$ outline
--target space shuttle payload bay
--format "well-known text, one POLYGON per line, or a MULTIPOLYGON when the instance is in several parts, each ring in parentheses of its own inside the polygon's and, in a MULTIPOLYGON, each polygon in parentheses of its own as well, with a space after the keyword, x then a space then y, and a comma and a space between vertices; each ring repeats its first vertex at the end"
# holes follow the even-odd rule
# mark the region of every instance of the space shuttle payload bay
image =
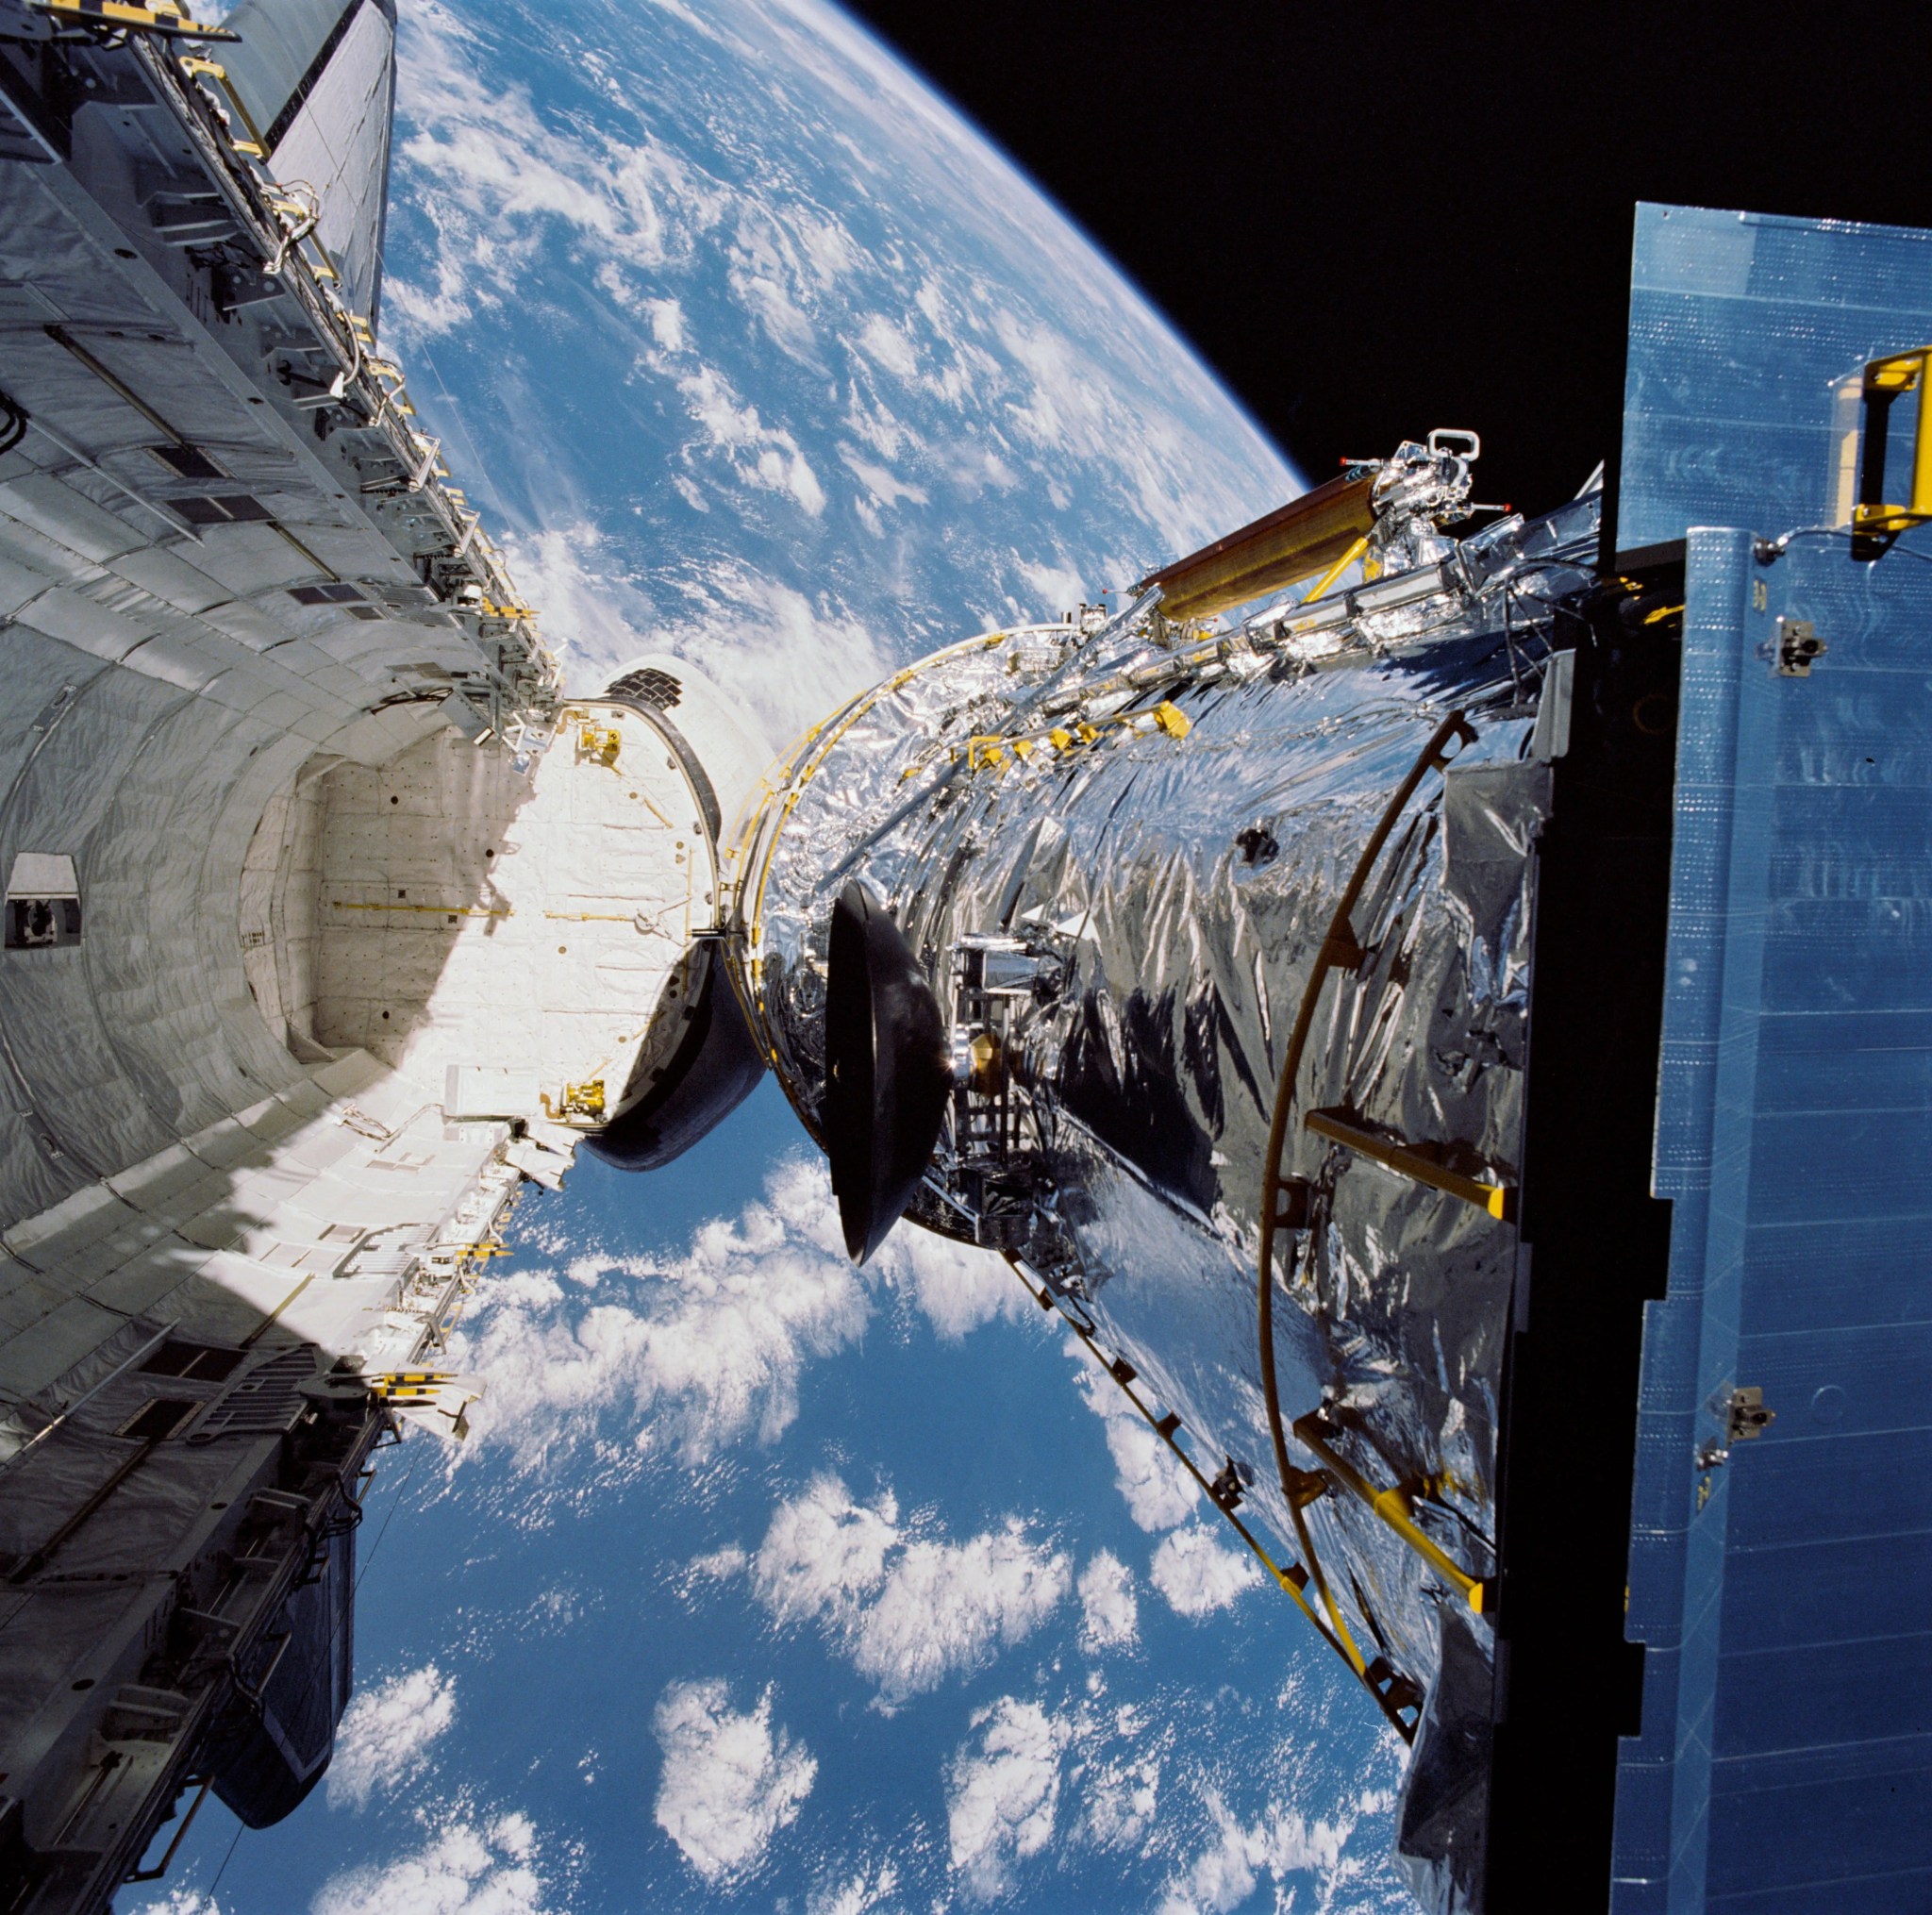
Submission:
POLYGON ((704 1069, 675 1101, 666 1077, 714 1058, 701 934, 719 924, 722 728, 702 760, 663 708, 717 709, 696 676, 568 702, 532 615, 419 421, 376 330, 395 25, 388 5, 247 0, 212 37, 166 8, 6 5, 0 7, 0 856, 6 884, 0 1074, 0 1907, 31 1915, 105 1907, 166 1815, 213 1790, 253 1826, 284 1815, 324 1773, 351 1678, 355 1526, 373 1456, 406 1419, 457 1435, 478 1387, 441 1354, 526 1178, 555 1186, 579 1142, 625 1126, 633 1156, 689 1141, 750 1080, 704 1069))

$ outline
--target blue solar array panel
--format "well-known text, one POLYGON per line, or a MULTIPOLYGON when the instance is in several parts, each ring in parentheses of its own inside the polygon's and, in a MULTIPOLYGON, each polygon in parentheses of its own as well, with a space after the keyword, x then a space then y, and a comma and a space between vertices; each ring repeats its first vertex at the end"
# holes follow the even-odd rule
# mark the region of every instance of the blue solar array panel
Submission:
POLYGON ((1669 1295, 1647 1313, 1626 1633, 1647 1645, 1642 1738, 1624 1744, 1617 1805, 1615 1915, 1713 1909, 1731 1915, 1922 1915, 1932 1908, 1932 528, 1907 533, 1886 558, 1857 563, 1847 539, 1806 530, 1768 562, 1753 541, 1822 524, 1833 492, 1830 383, 1877 355, 1932 343, 1932 234, 1644 207, 1638 224, 1619 547, 1625 550, 1688 536, 1683 678, 1655 1189, 1674 1203, 1669 1295), (1807 676, 1775 670, 1785 621, 1807 621, 1826 648, 1807 676), (1754 1439, 1729 1435, 1732 1391, 1756 1387, 1776 1420, 1754 1439))
POLYGON ((1825 520, 1833 479, 1831 382, 1880 354, 1932 342, 1932 231, 1642 205, 1637 217, 1617 538, 1620 552, 1681 539, 1689 525, 1731 525, 1774 534, 1825 520))

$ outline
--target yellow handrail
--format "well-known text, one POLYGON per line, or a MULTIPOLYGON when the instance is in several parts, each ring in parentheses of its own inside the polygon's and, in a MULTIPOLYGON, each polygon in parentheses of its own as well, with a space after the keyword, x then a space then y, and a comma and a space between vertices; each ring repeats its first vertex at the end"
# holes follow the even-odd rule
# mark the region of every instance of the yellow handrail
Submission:
POLYGON ((1486 1606, 1486 1584, 1460 1567, 1413 1521, 1407 1493, 1398 1486, 1378 1491, 1336 1452, 1321 1433, 1320 1418, 1313 1414, 1296 1420, 1293 1433, 1320 1457, 1338 1480, 1374 1511, 1377 1518, 1457 1589, 1474 1612, 1482 1613, 1486 1606))

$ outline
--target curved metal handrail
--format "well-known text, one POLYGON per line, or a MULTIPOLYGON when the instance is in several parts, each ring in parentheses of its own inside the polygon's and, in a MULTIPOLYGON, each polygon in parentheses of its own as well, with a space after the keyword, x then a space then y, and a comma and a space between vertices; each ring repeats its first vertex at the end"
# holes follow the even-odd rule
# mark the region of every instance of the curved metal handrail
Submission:
POLYGON ((868 712, 919 675, 959 657, 1005 643, 1010 632, 1000 630, 961 641, 923 658, 852 698, 824 721, 808 728, 760 777, 761 791, 749 798, 734 824, 735 841, 729 849, 734 896, 727 934, 735 961, 726 965, 748 1021, 790 1099, 815 1138, 817 1132, 786 1079, 761 1001, 763 902, 765 887, 779 836, 801 796, 844 735, 868 712))
MULTIPOLYGON (((1303 1551, 1315 1563, 1297 1495, 1298 1481, 1307 1475, 1291 1462, 1281 1410, 1274 1344, 1273 1302, 1274 1237, 1281 1224, 1281 1161, 1299 1069, 1324 983, 1330 970, 1357 964, 1364 955, 1354 935, 1352 915, 1368 877, 1393 827, 1427 772, 1454 762, 1445 750, 1452 738, 1472 744, 1476 737, 1462 708, 1451 711, 1431 735, 1407 774, 1396 788, 1360 855, 1333 914, 1304 991, 1278 1080, 1264 1166, 1261 1201, 1257 1308, 1259 1358, 1265 1409, 1281 1483, 1303 1551)), ((1337 1605, 1317 1565, 1318 1587, 1336 1630, 1354 1648, 1337 1605)))

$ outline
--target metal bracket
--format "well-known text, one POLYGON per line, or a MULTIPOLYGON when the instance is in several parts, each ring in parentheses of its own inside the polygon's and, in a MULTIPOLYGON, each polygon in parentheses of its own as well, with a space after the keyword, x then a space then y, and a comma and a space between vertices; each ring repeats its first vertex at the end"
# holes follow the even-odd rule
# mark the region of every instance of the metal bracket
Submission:
MULTIPOLYGON (((1726 1463, 1732 1446, 1740 1441, 1757 1440, 1775 1418, 1775 1412, 1764 1406, 1762 1388, 1754 1386, 1734 1389, 1713 1407, 1720 1408, 1724 1418, 1724 1441, 1709 1440, 1700 1445, 1694 1456, 1697 1469, 1707 1473, 1726 1463)), ((1700 1492, 1700 1509, 1708 1495, 1707 1486, 1700 1492)))
POLYGON ((1762 1388, 1747 1387, 1733 1390, 1728 1402, 1727 1437, 1730 1443, 1758 1439, 1775 1417, 1775 1412, 1764 1407, 1762 1388))
POLYGON ((1923 345, 1876 357, 1834 383, 1832 441, 1835 446, 1832 521, 1852 530, 1851 558, 1866 563, 1883 556, 1903 532, 1932 519, 1932 346, 1923 345), (1907 503, 1889 503, 1885 497, 1891 415, 1898 401, 1911 394, 1913 441, 1908 464, 1907 503))
POLYGON ((1501 1222, 1514 1222, 1516 1190, 1489 1177, 1477 1178, 1451 1169, 1442 1161, 1445 1147, 1433 1143, 1416 1144, 1401 1139, 1379 1137, 1345 1113, 1333 1110, 1310 1110, 1304 1115, 1304 1128, 1418 1183, 1461 1199, 1501 1222))
POLYGON ((1777 641, 1774 665, 1776 674, 1796 677, 1809 677, 1814 662, 1828 650, 1826 643, 1816 637, 1814 622, 1780 616, 1777 628, 1777 641))
POLYGON ((1288 1175, 1281 1179, 1277 1190, 1278 1205, 1274 1219, 1275 1229, 1284 1231, 1307 1229, 1309 1221, 1311 1186, 1307 1178, 1298 1175, 1288 1175))

